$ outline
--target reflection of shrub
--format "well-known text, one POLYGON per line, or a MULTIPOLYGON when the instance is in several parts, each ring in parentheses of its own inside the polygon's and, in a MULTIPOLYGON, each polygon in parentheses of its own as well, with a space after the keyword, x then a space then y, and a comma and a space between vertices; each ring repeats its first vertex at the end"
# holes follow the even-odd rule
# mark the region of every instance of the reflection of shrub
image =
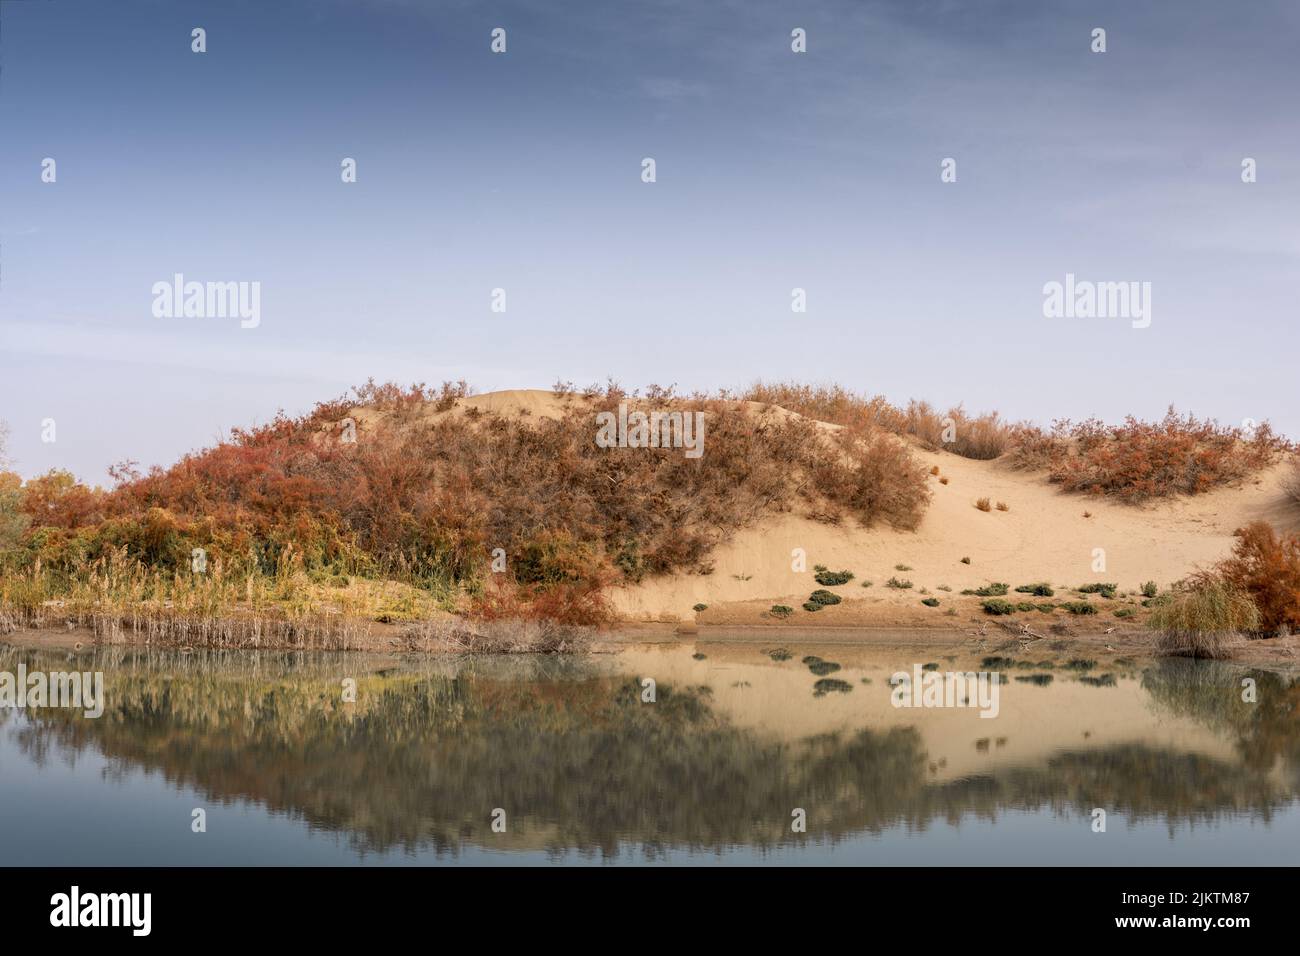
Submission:
POLYGON ((849 693, 852 689, 852 685, 845 681, 833 678, 822 678, 815 682, 814 687, 814 696, 820 697, 832 692, 841 693, 849 693))
POLYGON ((837 663, 822 660, 818 660, 807 665, 809 669, 814 675, 823 676, 833 673, 841 669, 841 665, 837 663))

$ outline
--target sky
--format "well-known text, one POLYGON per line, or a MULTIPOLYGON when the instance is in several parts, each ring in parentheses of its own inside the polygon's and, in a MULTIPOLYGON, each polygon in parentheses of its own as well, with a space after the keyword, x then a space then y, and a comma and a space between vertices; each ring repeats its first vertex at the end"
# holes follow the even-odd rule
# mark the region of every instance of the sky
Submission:
POLYGON ((1265 419, 1297 438, 1297 292, 1300 275, 1300 6, 1289 0, 1251 2, 811 2, 664 0, 482 3, 409 0, 0 0, 0 419, 8 423, 10 467, 29 478, 57 467, 102 484, 111 463, 166 464, 236 428, 303 411, 370 378, 406 383, 466 379, 479 391, 600 382, 733 390, 759 379, 808 381, 1026 419, 1160 417, 1169 405, 1229 423, 1265 419), (259 322, 246 329, 237 317, 156 315, 154 284, 186 281, 260 283, 259 322), (1044 315, 1045 283, 1150 282, 1149 326, 1122 317, 1044 315), (506 52, 491 51, 493 29, 505 29, 506 52), (806 31, 806 53, 792 51, 792 30, 806 31), (343 182, 343 159, 356 160, 356 182, 343 182), (1242 182, 1243 159, 1255 160, 1256 182, 1242 182), (193 52, 192 30, 203 28, 207 52, 193 52), (805 290, 806 312, 792 310, 792 289, 805 290), (1095 28, 1105 29, 1106 52, 1093 52, 1095 28), (655 182, 643 182, 643 159, 655 160, 655 182), (493 289, 505 289, 505 312, 493 311, 493 289), (955 160, 956 181, 942 179, 943 159, 955 160))

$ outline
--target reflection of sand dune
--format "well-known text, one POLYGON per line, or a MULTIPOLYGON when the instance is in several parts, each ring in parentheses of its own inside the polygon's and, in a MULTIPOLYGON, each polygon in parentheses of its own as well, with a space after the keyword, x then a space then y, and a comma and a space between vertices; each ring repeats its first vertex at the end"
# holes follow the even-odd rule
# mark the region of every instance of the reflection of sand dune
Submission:
MULTIPOLYGON (((360 849, 555 848, 614 853, 621 847, 768 847, 791 843, 790 808, 807 809, 809 839, 828 840, 900 826, 918 828, 970 814, 991 818, 1009 807, 1079 814, 1096 805, 1113 808, 1133 818, 1210 819, 1238 811, 1264 817, 1296 796, 1296 733, 1293 720, 1238 724, 1216 704, 1203 714, 1204 695, 1217 699, 1214 682, 1185 691, 1187 674, 1164 673, 1159 712, 1137 707, 1137 688, 1012 688, 996 721, 925 711, 897 711, 865 684, 846 695, 811 698, 811 677, 801 664, 765 664, 752 644, 743 650, 709 646, 705 661, 693 661, 689 648, 635 650, 602 661, 518 658, 397 662, 363 655, 172 655, 111 649, 87 654, 105 669, 108 707, 99 721, 56 710, 24 715, 13 737, 32 758, 93 748, 124 768, 140 768, 219 800, 243 799, 345 835, 360 849), (1261 725, 1259 760, 1252 766, 1225 744, 1235 733, 1252 746, 1261 725), (492 808, 505 807, 512 823, 504 841, 489 828, 492 808), (357 703, 339 703, 339 679, 344 674, 357 677, 357 703), (985 754, 974 749, 976 737, 1007 736, 1007 744, 985 754), (657 701, 641 701, 643 676, 657 678, 657 701), (1271 773, 1269 754, 1290 762, 1290 774, 1271 773), (1225 734, 1198 730, 1185 713, 1225 734), (929 769, 945 753, 948 767, 929 769)), ((885 677, 890 668, 856 648, 845 675, 885 677)), ((1284 701, 1287 689, 1277 685, 1268 700, 1284 701)))
POLYGON ((623 664, 637 674, 676 684, 706 684, 712 688, 715 709, 735 725, 790 740, 863 728, 915 727, 930 761, 946 761, 933 778, 943 780, 1019 763, 1040 763, 1057 751, 1105 748, 1130 743, 1195 752, 1227 761, 1233 758, 1232 742, 1191 718, 1155 712, 1137 677, 1119 679, 1118 686, 1098 688, 1077 682, 1069 672, 1057 672, 1052 685, 1045 689, 1014 681, 1013 675, 1033 672, 1012 671, 1009 685, 1000 688, 1000 709, 997 718, 982 718, 972 709, 904 709, 891 706, 888 679, 897 670, 911 671, 913 664, 934 660, 944 669, 978 669, 978 659, 949 664, 945 659, 887 654, 863 647, 834 647, 809 652, 844 665, 834 676, 854 685, 852 692, 812 699, 814 676, 800 661, 806 648, 784 663, 772 662, 758 645, 700 645, 707 658, 699 662, 675 648, 648 646, 630 649, 622 655, 623 664), (975 748, 980 739, 988 740, 988 751, 975 748))

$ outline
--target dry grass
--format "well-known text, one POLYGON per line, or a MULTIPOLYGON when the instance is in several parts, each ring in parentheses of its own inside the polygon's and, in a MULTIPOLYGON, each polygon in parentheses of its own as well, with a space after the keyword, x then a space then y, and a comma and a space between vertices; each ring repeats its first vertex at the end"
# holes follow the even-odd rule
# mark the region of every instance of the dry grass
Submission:
POLYGON ((743 400, 775 405, 811 418, 853 428, 880 428, 898 435, 913 437, 928 450, 943 450, 972 459, 989 460, 999 457, 1011 447, 1023 426, 1004 422, 996 412, 972 416, 959 405, 942 412, 927 402, 913 400, 905 407, 895 406, 882 396, 867 397, 837 386, 817 386, 795 383, 766 383, 758 382, 739 395, 743 400))
POLYGON ((983 497, 976 500, 974 507, 983 512, 990 512, 992 509, 991 500, 987 497, 983 497))
POLYGON ((1163 655, 1219 659, 1231 657, 1231 647, 1243 634, 1255 631, 1259 628, 1259 611, 1246 593, 1213 575, 1200 575, 1180 585, 1171 593, 1153 605, 1147 625, 1157 631, 1155 647, 1163 655))

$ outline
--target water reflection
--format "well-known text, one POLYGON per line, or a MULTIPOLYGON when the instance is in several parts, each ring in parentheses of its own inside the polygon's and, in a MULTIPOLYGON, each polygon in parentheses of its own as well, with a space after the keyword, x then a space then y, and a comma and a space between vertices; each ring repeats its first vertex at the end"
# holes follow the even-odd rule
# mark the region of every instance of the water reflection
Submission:
MULTIPOLYGON (((1101 806, 1130 820, 1213 821, 1243 815, 1266 822, 1300 793, 1300 683, 1293 678, 1219 664, 1162 661, 1121 676, 1115 685, 1086 686, 1058 671, 1056 681, 1008 686, 1003 718, 991 721, 891 708, 884 701, 883 666, 841 670, 856 690, 822 699, 788 691, 816 680, 797 661, 777 664, 752 648, 714 656, 711 670, 682 648, 605 659, 517 658, 406 660, 364 656, 96 649, 77 654, 76 668, 105 671, 107 708, 99 721, 56 710, 0 712, 1 727, 28 761, 27 771, 92 752, 109 759, 108 781, 143 769, 219 804, 240 800, 344 835, 356 853, 401 849, 454 855, 471 845, 611 855, 630 845, 651 856, 670 850, 714 851, 735 846, 763 849, 837 841, 900 827, 918 833, 940 824, 1028 809, 1078 818, 1101 806), (766 693, 807 724, 789 733, 747 717, 746 702, 766 693), (1122 732, 1094 736, 1087 728, 1117 708, 1129 716, 1122 732), (640 676, 653 666, 670 676, 657 682, 655 703, 644 703, 640 676), (492 834, 490 811, 507 809, 508 833, 492 834), (791 808, 807 811, 807 834, 791 833, 791 808), (1256 703, 1241 701, 1243 677, 1256 681, 1256 703), (347 679, 356 680, 355 703, 343 700, 347 679)), ((65 653, 0 650, 0 669, 71 669, 65 653)))

